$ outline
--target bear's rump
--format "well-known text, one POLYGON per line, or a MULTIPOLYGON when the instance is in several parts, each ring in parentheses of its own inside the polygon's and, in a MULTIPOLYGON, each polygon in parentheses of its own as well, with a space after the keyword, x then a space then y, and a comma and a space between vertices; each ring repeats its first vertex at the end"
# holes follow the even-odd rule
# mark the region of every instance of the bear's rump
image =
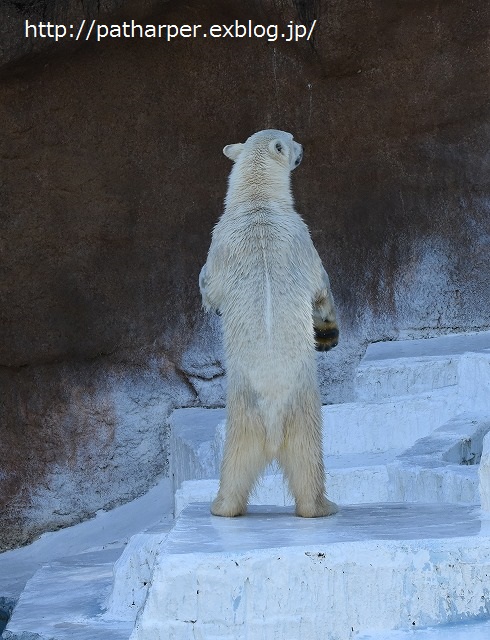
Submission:
POLYGON ((258 367, 251 363, 249 368, 244 360, 240 366, 228 369, 228 396, 227 403, 229 420, 233 420, 233 412, 237 412, 240 426, 256 432, 256 437, 264 440, 268 455, 272 458, 276 457, 284 439, 288 419, 296 423, 306 411, 310 416, 319 410, 320 402, 316 380, 315 370, 311 363, 303 363, 303 366, 292 366, 286 360, 271 359, 268 367, 258 367))
POLYGON ((224 319, 224 337, 227 364, 228 388, 242 394, 251 408, 257 409, 266 414, 274 413, 277 407, 284 407, 293 403, 307 390, 316 387, 316 361, 312 320, 309 308, 296 319, 276 308, 272 314, 271 331, 268 333, 267 322, 258 311, 249 318, 240 317, 224 319))

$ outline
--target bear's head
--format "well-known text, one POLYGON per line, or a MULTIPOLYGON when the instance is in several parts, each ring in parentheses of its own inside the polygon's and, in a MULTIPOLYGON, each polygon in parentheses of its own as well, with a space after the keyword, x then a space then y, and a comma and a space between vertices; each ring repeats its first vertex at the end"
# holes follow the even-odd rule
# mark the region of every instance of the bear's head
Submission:
POLYGON ((302 145, 294 141, 292 134, 283 131, 270 129, 257 132, 248 138, 245 143, 230 144, 224 147, 223 154, 235 162, 239 160, 256 160, 262 163, 268 163, 269 160, 290 171, 297 167, 301 162, 303 155, 303 150, 302 145))

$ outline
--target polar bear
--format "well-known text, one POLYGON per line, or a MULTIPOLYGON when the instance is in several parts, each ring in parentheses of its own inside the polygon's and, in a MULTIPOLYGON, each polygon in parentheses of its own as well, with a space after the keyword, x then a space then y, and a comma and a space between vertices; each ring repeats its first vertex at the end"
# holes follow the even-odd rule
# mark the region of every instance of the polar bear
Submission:
POLYGON ((304 517, 329 516, 337 511, 337 506, 326 498, 322 443, 321 403, 317 379, 315 349, 326 350, 339 342, 336 315, 329 280, 304 222, 295 210, 290 187, 290 172, 301 163, 303 150, 290 133, 277 130, 266 130, 253 134, 245 143, 227 145, 222 152, 234 162, 229 179, 224 212, 214 229, 207 260, 200 273, 199 282, 204 309, 219 313, 222 320, 228 381, 226 438, 218 494, 211 507, 211 513, 221 516, 237 516, 245 513, 250 492, 267 464, 275 459, 282 468, 295 501, 296 515, 304 517))

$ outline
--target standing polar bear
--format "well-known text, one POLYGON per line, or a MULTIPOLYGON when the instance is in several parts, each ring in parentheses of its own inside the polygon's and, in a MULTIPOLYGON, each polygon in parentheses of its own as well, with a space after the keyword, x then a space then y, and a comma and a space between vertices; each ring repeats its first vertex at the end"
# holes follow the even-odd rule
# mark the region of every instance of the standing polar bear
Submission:
POLYGON ((212 514, 223 516, 237 516, 245 513, 249 495, 260 474, 269 462, 276 459, 282 468, 295 501, 297 516, 318 517, 334 514, 338 507, 325 496, 325 475, 322 451, 322 427, 321 404, 317 379, 315 349, 327 350, 337 344, 338 338, 335 309, 328 278, 305 224, 295 210, 290 187, 290 172, 301 163, 303 151, 291 134, 276 130, 265 130, 252 135, 245 143, 228 145, 222 152, 235 163, 230 175, 224 213, 214 228, 207 260, 200 273, 199 282, 204 308, 222 315, 228 381, 226 437, 219 492, 211 507, 212 514))

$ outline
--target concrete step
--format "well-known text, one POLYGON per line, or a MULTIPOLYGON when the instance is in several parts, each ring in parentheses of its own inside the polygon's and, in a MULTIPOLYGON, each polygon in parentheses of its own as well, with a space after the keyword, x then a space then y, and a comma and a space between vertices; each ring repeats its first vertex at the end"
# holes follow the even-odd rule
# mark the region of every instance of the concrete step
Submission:
POLYGON ((163 516, 172 514, 174 500, 170 478, 163 478, 144 495, 109 511, 99 511, 94 518, 64 529, 46 533, 29 545, 0 553, 0 597, 6 598, 15 604, 28 581, 40 567, 70 556, 78 556, 87 552, 105 550, 109 548, 118 549, 120 554, 131 536, 160 522, 163 516))
POLYGON ((309 520, 296 518, 287 507, 253 507, 248 517, 229 519, 212 517, 207 504, 187 507, 168 536, 156 561, 150 590, 130 640, 244 639, 265 640, 349 640, 364 632, 377 632, 447 623, 461 619, 475 619, 490 608, 490 542, 488 522, 480 521, 479 510, 466 506, 444 505, 388 504, 348 506, 330 518, 309 520))
MULTIPOLYGON (((371 453, 331 456, 325 455, 325 464, 327 471, 327 490, 329 498, 340 504, 351 504, 394 501, 457 503, 475 504, 480 502, 478 468, 483 446, 483 438, 490 430, 490 419, 487 415, 464 413, 451 419, 404 451, 397 449, 380 453, 371 453)), ((276 468, 270 467, 260 480, 251 497, 251 504, 265 504, 290 505, 294 502, 284 483, 282 473, 276 468)), ((185 480, 175 492, 175 515, 179 514, 185 506, 193 502, 209 502, 215 497, 218 487, 218 478, 209 478, 202 480, 185 480)), ((200 451, 196 448, 193 465, 200 465, 200 451)), ((189 437, 185 445, 191 450, 192 443, 189 437)), ((219 471, 216 462, 213 472, 217 475, 219 471)))
POLYGON ((25 587, 3 634, 4 640, 128 640, 133 624, 123 620, 111 620, 104 617, 105 602, 112 586, 115 557, 113 552, 95 552, 72 557, 49 564, 37 571, 25 587))
POLYGON ((219 467, 222 456, 226 413, 224 409, 185 408, 173 411, 169 418, 170 432, 170 459, 174 490, 178 489, 185 480, 203 479, 217 477, 219 473, 219 467))
POLYGON ((159 523, 131 537, 126 547, 76 555, 52 562, 40 568, 28 582, 15 608, 3 636, 5 640, 128 640, 137 615, 145 600, 150 582, 156 555, 174 523, 173 517, 166 517, 159 523))
POLYGON ((110 593, 105 603, 104 619, 114 620, 134 621, 147 596, 148 589, 152 579, 152 575, 155 559, 162 545, 165 541, 175 522, 173 518, 166 518, 160 523, 132 537, 115 564, 113 570, 113 581, 110 593))
POLYGON ((390 499, 397 501, 412 500, 424 502, 463 503, 480 503, 479 479, 478 475, 479 465, 482 454, 484 437, 490 430, 490 414, 475 414, 465 413, 454 417, 429 435, 417 441, 413 446, 397 457, 393 464, 388 465, 390 499))
POLYGON ((461 410, 461 405, 456 396, 446 389, 394 399, 385 399, 378 402, 360 402, 326 406, 322 407, 324 430, 324 452, 326 456, 356 453, 371 453, 407 448, 420 438, 430 434, 434 429, 440 426, 461 410))
MULTIPOLYGON (((325 456, 338 456, 359 453, 378 453, 407 448, 442 425, 455 415, 464 412, 490 412, 490 331, 473 334, 459 334, 423 340, 411 340, 371 344, 357 370, 357 402, 323 406, 325 456)), ((176 410, 171 417, 171 453, 175 491, 187 480, 214 478, 218 476, 225 434, 225 409, 210 410, 193 408, 176 410)))
POLYGON ((424 629, 391 631, 388 634, 384 633, 377 633, 359 636, 355 640, 489 640, 490 636, 490 616, 489 618, 477 621, 467 622, 462 621, 458 623, 447 625, 442 625, 438 628, 436 627, 431 627, 424 629))
MULTIPOLYGON (((324 457, 360 454, 379 454, 408 448, 418 439, 427 435, 459 412, 460 405, 455 397, 445 390, 417 395, 395 400, 387 399, 377 402, 349 403, 322 407, 324 430, 324 457)), ((191 408, 175 410, 170 418, 171 430, 171 462, 175 491, 187 480, 218 478, 225 437, 225 410, 215 409, 211 410, 191 408)))
POLYGON ((477 381, 479 385, 490 383, 490 331, 470 334, 455 334, 428 339, 395 341, 374 343, 368 346, 365 355, 356 371, 355 384, 356 400, 361 401, 376 401, 387 398, 427 392, 443 389, 449 389, 456 393, 461 393, 462 403, 475 393, 475 389, 461 388, 468 373, 467 369, 476 363, 480 365, 482 377, 477 381))
MULTIPOLYGON (((107 512, 99 511, 94 519, 54 532, 48 532, 29 545, 0 554, 0 594, 15 607, 3 636, 23 640, 44 640, 48 638, 107 640, 119 639, 127 627, 122 616, 113 616, 113 621, 102 618, 107 608, 107 599, 113 588, 113 565, 121 555, 128 540, 146 529, 153 532, 164 527, 168 530, 172 525, 173 496, 170 498, 171 484, 170 479, 163 479, 141 497, 107 512)), ((145 559, 135 575, 143 576, 150 557, 145 553, 145 559)))
MULTIPOLYGON (((7 640, 142 640, 232 639, 385 640, 447 640, 487 640, 490 636, 483 617, 490 617, 490 524, 474 505, 478 502, 478 463, 482 454, 486 469, 481 478, 490 477, 490 443, 488 439, 490 407, 490 332, 473 336, 449 336, 438 339, 371 345, 358 371, 359 402, 323 407, 329 497, 344 505, 339 514, 328 519, 304 520, 293 516, 292 501, 279 474, 270 468, 258 487, 248 514, 245 518, 223 519, 209 515, 209 502, 216 492, 225 431, 225 410, 184 409, 172 414, 171 453, 177 512, 184 509, 172 530, 170 520, 134 535, 126 548, 81 554, 49 562, 27 583, 5 632, 7 640), (461 619, 474 635, 459 637, 461 619)), ((488 488, 484 502, 490 504, 488 488)))
MULTIPOLYGON (((486 415, 460 414, 437 429, 429 436, 422 438, 404 452, 396 450, 379 454, 357 454, 325 457, 327 473, 327 489, 329 498, 340 504, 352 504, 382 502, 431 502, 455 504, 478 504, 480 500, 478 467, 482 453, 484 437, 490 430, 490 418, 486 415)), ((294 502, 287 489, 281 471, 272 474, 270 470, 261 478, 251 497, 251 504, 261 505, 272 504, 290 506, 294 502)), ((185 481, 175 493, 175 515, 179 514, 191 502, 210 502, 216 495, 218 488, 218 478, 198 481, 185 481)))
POLYGON ((479 468, 479 488, 481 505, 483 510, 490 513, 490 432, 483 438, 482 453, 479 468))
MULTIPOLYGON (((397 452, 386 452, 382 454, 365 455, 365 465, 355 466, 356 456, 338 456, 327 458, 327 493, 329 498, 338 503, 349 504, 389 501, 389 487, 388 462, 394 460, 397 452)), ((275 504, 282 506, 289 506, 293 504, 293 500, 284 481, 282 472, 271 467, 265 475, 261 477, 251 496, 250 503, 257 505, 275 504)), ((217 494, 219 483, 217 478, 211 479, 185 481, 175 493, 175 513, 176 517, 189 504, 195 502, 210 502, 217 494)))

